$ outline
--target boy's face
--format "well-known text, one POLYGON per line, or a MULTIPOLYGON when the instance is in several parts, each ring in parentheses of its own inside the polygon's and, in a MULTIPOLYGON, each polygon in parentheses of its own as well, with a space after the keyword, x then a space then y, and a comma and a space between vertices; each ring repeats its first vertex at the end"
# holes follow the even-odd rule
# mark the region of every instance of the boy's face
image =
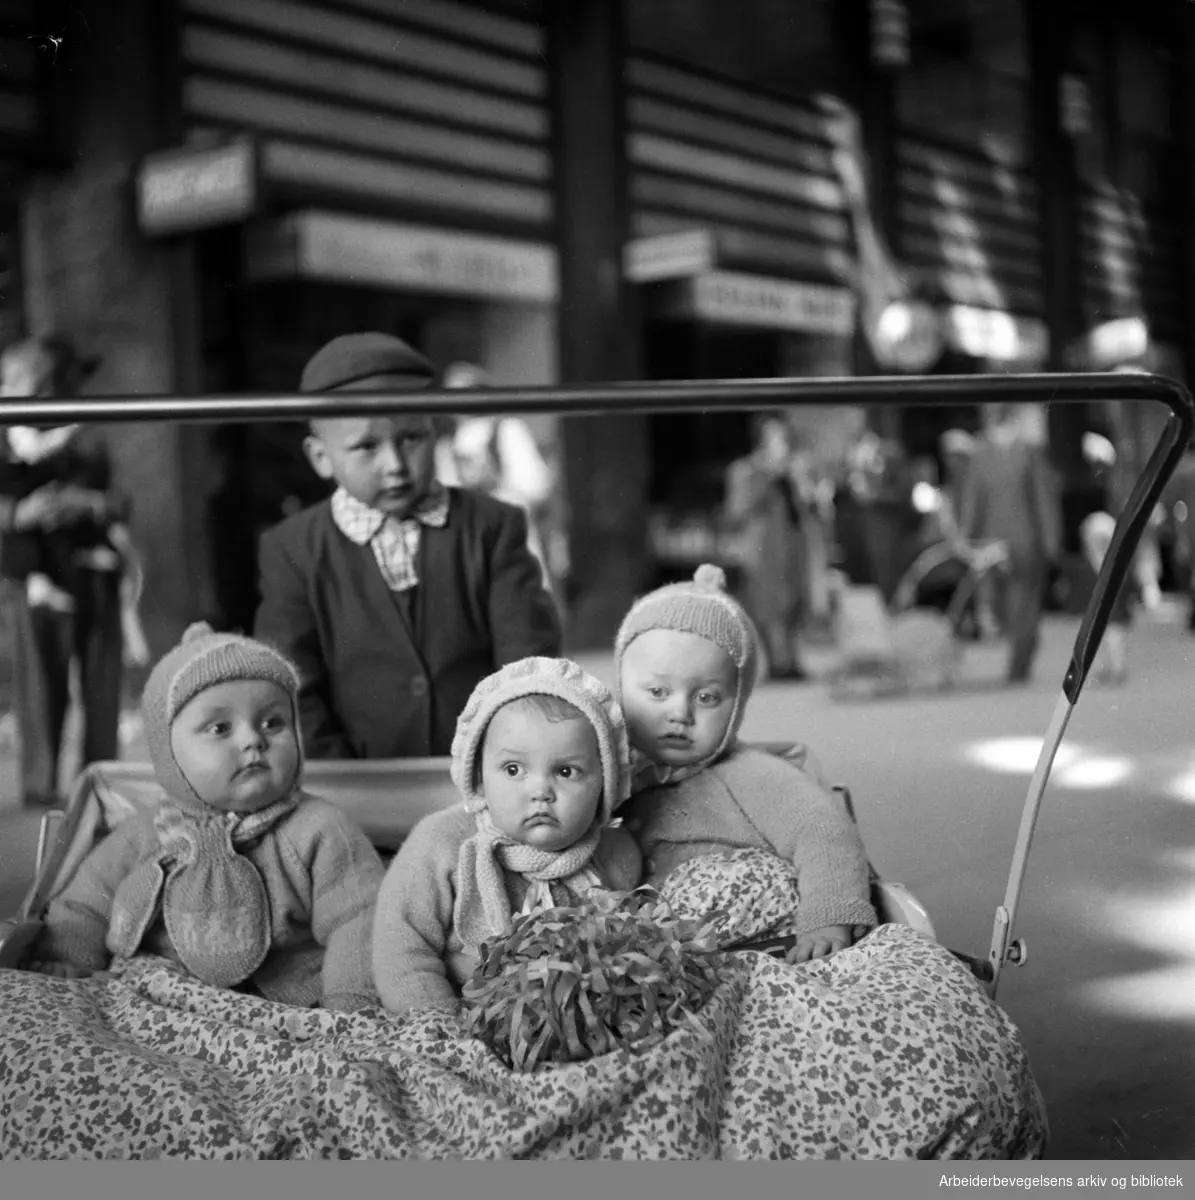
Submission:
MULTIPOLYGON (((411 515, 429 491, 434 477, 434 435, 431 417, 417 415, 321 419, 312 423, 312 431, 303 444, 309 460, 320 478, 334 481, 360 502, 392 516, 402 518, 411 515)), ((409 390, 410 382, 382 376, 342 390, 409 390)))
POLYGON ((637 637, 625 650, 620 671, 621 698, 631 744, 658 764, 673 767, 691 766, 712 756, 721 745, 733 713, 738 674, 734 661, 717 644, 693 633, 655 628, 637 637))
POLYGON ((290 698, 278 685, 264 680, 240 680, 218 684, 199 693, 181 709, 170 728, 171 749, 183 775, 204 804, 221 811, 243 813, 258 811, 284 797, 295 784, 299 763, 299 747, 290 698))
POLYGON ((597 814, 603 786, 602 767, 596 735, 588 720, 579 714, 575 719, 553 720, 530 704, 515 701, 498 710, 487 728, 481 755, 481 790, 494 825, 503 833, 521 843, 548 851, 561 851, 579 840, 589 829, 597 814))

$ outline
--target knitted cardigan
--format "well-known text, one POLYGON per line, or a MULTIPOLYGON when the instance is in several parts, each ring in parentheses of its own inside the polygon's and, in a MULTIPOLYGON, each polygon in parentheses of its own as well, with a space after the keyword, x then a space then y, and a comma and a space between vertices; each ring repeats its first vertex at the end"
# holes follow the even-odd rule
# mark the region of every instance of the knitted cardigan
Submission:
MULTIPOLYGON (((370 941, 374 903, 385 870, 367 837, 342 811, 326 801, 303 795, 298 805, 242 854, 257 868, 266 889, 271 917, 270 952, 251 980, 266 998, 294 1005, 350 1009, 377 1002, 370 965, 370 941)), ((114 894, 121 881, 158 852, 159 841, 151 812, 122 821, 84 860, 67 888, 51 902, 36 956, 44 960, 102 969, 110 962, 109 931, 114 894)), ((175 958, 161 919, 152 922, 139 948, 175 958)))
POLYGON ((806 770, 764 751, 736 746, 724 757, 695 775, 675 783, 649 787, 635 795, 618 810, 626 827, 635 837, 644 856, 643 884, 655 886, 675 867, 693 857, 730 848, 768 848, 794 864, 800 897, 797 927, 798 934, 832 925, 876 924, 876 914, 871 905, 868 862, 856 827, 840 803, 806 770))
MULTIPOLYGON (((428 815, 416 825, 390 865, 379 892, 373 932, 373 975, 384 1007, 398 1014, 420 1005, 455 1005, 461 988, 475 969, 476 959, 463 951, 463 943, 454 925, 454 902, 458 892, 456 876, 461 845, 477 831, 475 816, 460 805, 428 815)), ((611 891, 631 890, 639 884, 640 856, 634 840, 623 829, 605 827, 591 863, 611 891)), ((512 912, 518 912, 528 892, 528 880, 512 871, 503 871, 512 912)))

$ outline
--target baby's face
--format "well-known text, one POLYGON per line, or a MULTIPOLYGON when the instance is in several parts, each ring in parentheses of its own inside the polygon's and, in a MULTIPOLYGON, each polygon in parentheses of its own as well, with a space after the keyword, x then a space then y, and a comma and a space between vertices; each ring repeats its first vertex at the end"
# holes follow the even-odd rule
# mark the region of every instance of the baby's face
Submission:
POLYGON ((360 502, 399 519, 411 515, 427 494, 434 478, 434 435, 431 419, 417 414, 374 417, 350 417, 318 421, 304 445, 314 470, 323 478, 334 481, 360 502))
POLYGON ((290 699, 280 687, 265 680, 243 680, 219 684, 202 691, 180 710, 171 727, 171 748, 178 766, 202 802, 221 811, 244 813, 257 811, 284 797, 295 784, 299 763, 299 746, 290 699))
POLYGON ((553 719, 530 704, 516 701, 498 710, 487 727, 481 757, 481 788, 492 822, 503 833, 517 841, 547 851, 561 851, 579 840, 589 829, 597 814, 603 786, 601 759, 596 735, 588 720, 579 714, 573 719, 553 719))
POLYGON ((691 633, 656 628, 632 640, 622 659, 620 678, 621 698, 631 744, 661 766, 687 767, 711 757, 721 745, 732 716, 739 672, 730 656, 712 641, 691 633))

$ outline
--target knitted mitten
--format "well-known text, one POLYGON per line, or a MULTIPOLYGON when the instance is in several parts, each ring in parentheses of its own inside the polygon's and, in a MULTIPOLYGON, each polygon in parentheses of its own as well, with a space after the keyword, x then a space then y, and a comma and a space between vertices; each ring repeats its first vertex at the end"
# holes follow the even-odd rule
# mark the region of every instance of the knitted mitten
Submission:
POLYGON ((167 931, 182 964, 200 980, 218 987, 230 987, 252 976, 265 959, 270 947, 270 911, 264 882, 253 863, 234 851, 231 825, 224 814, 201 818, 177 815, 160 823, 163 851, 174 860, 164 888, 162 908, 167 931))

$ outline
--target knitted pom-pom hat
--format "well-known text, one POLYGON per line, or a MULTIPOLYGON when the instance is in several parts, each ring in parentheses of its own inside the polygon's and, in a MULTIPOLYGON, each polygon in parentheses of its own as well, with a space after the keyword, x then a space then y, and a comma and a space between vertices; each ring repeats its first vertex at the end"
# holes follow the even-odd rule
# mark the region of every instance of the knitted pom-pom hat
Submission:
POLYGON ((728 594, 725 571, 715 565, 706 563, 698 567, 692 580, 661 587, 636 601, 621 624, 615 640, 615 664, 617 677, 621 680, 622 659, 627 649, 636 638, 652 630, 663 629, 694 634, 718 645, 732 660, 738 671, 735 701, 726 735, 717 752, 718 756, 731 744, 742 721, 746 705, 755 684, 759 659, 758 642, 754 627, 742 606, 728 594))
POLYGON ((458 720, 451 750, 451 777, 470 811, 477 812, 485 808, 484 797, 475 785, 478 775, 477 765, 488 725, 498 710, 510 702, 533 695, 553 696, 572 704, 592 726, 597 739, 602 767, 603 787, 598 819, 603 826, 609 821, 612 813, 630 795, 630 750, 621 708, 607 687, 571 660, 542 657, 530 657, 511 663, 482 680, 474 690, 458 720))
POLYGON ((299 676, 294 666, 283 655, 260 641, 235 634, 215 632, 206 622, 191 624, 176 647, 166 653, 153 669, 144 688, 141 706, 144 728, 156 778, 173 800, 190 809, 206 807, 179 769, 171 747, 170 729, 179 712, 199 693, 218 684, 240 680, 262 680, 277 684, 289 697, 297 732, 299 676))

